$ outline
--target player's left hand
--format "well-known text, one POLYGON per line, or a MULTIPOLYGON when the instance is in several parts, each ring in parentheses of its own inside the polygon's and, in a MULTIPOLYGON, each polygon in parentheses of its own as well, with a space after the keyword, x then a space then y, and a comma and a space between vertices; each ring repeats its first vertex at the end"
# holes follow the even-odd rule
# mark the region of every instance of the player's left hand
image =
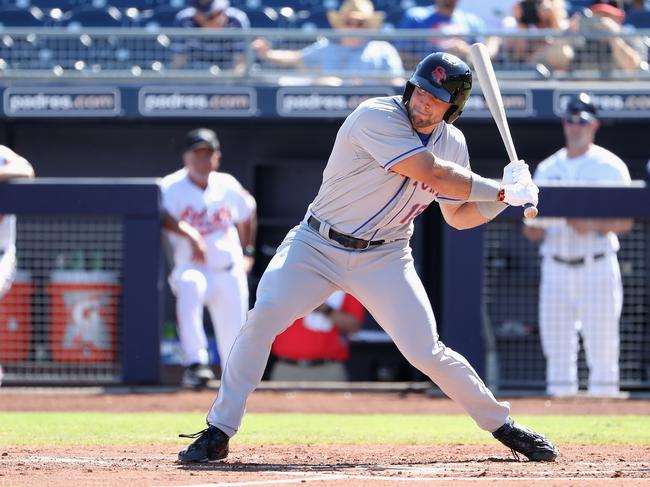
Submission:
POLYGON ((521 160, 510 162, 510 163, 504 167, 502 182, 503 185, 515 184, 520 182, 526 184, 532 180, 528 164, 521 160))
POLYGON ((523 206, 527 204, 531 204, 537 207, 539 188, 530 180, 527 184, 520 182, 513 184, 508 184, 503 186, 504 190, 504 202, 512 206, 523 206))

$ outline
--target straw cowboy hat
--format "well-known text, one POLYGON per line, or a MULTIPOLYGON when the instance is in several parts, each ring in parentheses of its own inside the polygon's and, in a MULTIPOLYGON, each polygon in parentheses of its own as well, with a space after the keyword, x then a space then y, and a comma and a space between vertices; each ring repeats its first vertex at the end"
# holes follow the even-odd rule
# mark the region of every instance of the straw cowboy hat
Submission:
POLYGON ((373 4, 370 0, 345 0, 338 11, 332 10, 327 12, 327 16, 330 23, 333 28, 346 28, 346 22, 350 19, 362 21, 366 22, 368 29, 378 29, 382 24, 385 16, 385 12, 375 12, 373 4))

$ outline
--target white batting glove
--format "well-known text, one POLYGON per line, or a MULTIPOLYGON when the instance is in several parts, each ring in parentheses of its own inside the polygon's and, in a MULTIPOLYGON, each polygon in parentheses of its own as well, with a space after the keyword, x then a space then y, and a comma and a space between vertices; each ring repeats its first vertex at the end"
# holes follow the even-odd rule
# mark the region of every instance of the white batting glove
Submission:
POLYGON ((532 177, 530 173, 529 166, 522 160, 518 160, 510 163, 504 167, 502 182, 503 185, 514 184, 520 182, 525 184, 531 181, 532 177))
POLYGON ((530 180, 527 184, 520 182, 513 184, 507 184, 503 186, 504 192, 504 202, 512 206, 523 206, 529 203, 537 207, 539 188, 530 180))

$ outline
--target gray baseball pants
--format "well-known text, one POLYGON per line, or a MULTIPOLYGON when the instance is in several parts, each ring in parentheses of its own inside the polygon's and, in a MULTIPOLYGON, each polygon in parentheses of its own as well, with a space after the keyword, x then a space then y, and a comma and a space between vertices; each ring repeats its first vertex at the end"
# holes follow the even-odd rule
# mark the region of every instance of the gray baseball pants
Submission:
POLYGON ((431 378, 446 395, 463 407, 482 429, 493 432, 506 422, 510 407, 508 402, 498 402, 465 358, 444 345, 439 339, 434 314, 424 288, 415 270, 408 240, 400 240, 358 251, 346 249, 324 236, 327 226, 322 224, 320 234, 303 222, 288 233, 267 268, 259 283, 256 302, 234 343, 222 374, 220 391, 207 416, 208 423, 218 427, 231 437, 240 427, 248 397, 261 380, 274 339, 296 319, 305 315, 320 305, 337 288, 355 296, 373 316, 410 363, 431 378))

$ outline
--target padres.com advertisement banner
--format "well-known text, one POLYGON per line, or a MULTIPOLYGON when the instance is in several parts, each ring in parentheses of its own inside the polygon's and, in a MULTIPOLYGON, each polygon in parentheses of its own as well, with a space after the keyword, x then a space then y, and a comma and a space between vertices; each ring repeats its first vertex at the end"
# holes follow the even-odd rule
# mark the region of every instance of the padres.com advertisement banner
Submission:
POLYGON ((121 96, 120 89, 116 87, 99 88, 73 87, 7 87, 3 94, 3 107, 5 116, 12 117, 115 117, 121 115, 121 96))
MULTIPOLYGON (((599 117, 604 118, 646 118, 650 117, 650 91, 629 90, 623 89, 618 90, 596 91, 584 90, 591 94, 592 101, 597 108, 599 117)), ((570 99, 578 93, 579 91, 559 90, 554 93, 553 111, 555 115, 562 116, 570 99)))
POLYGON ((258 115, 256 89, 251 87, 213 87, 209 88, 199 87, 143 87, 139 90, 138 103, 139 114, 145 117, 249 117, 258 115))
MULTIPOLYGON (((272 85, 234 86, 211 83, 158 85, 126 84, 115 86, 88 86, 78 83, 60 86, 18 85, 14 82, 4 86, 0 83, 3 101, 2 108, 4 117, 63 118, 123 118, 127 119, 184 118, 264 118, 343 119, 364 101, 372 97, 401 95, 403 88, 388 86, 278 86, 272 85)), ((557 120, 563 113, 567 102, 578 90, 549 89, 504 88, 502 94, 506 115, 511 119, 557 120)), ((638 119, 650 117, 650 86, 646 88, 603 90, 587 90, 599 110, 600 117, 606 119, 638 119)), ((476 86, 464 108, 463 119, 488 120, 492 118, 480 88, 476 86)))
POLYGON ((366 100, 374 97, 385 96, 390 96, 394 94, 392 88, 335 87, 293 87, 289 88, 279 88, 276 95, 277 107, 277 114, 282 117, 345 117, 366 100))

